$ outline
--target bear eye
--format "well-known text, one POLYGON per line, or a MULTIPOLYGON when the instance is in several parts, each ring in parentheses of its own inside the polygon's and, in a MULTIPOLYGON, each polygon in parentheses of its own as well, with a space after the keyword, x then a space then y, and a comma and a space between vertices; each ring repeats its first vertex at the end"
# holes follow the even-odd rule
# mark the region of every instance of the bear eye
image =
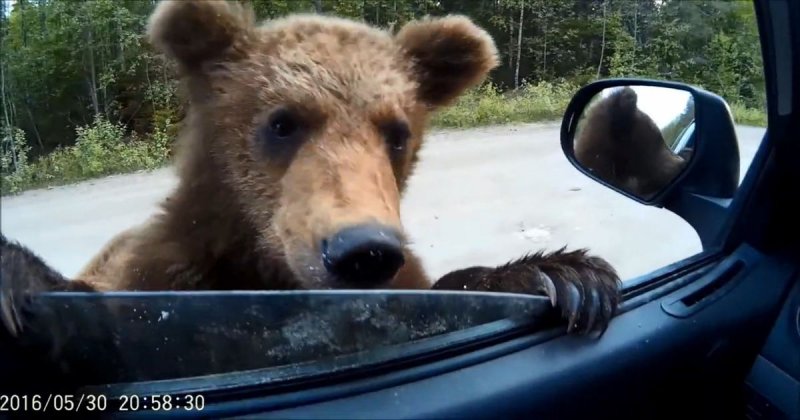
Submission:
POLYGON ((267 120, 257 131, 256 138, 257 147, 264 156, 277 161, 287 162, 291 160, 295 152, 302 144, 303 137, 308 133, 309 126, 307 127, 296 111, 286 107, 281 106, 272 111, 267 120))
POLYGON ((282 108, 275 111, 270 117, 268 124, 268 137, 277 140, 286 140, 294 136, 299 130, 299 126, 298 122, 292 113, 286 109, 282 108))
POLYGON ((396 152, 403 151, 411 134, 408 125, 402 121, 393 121, 382 124, 381 129, 383 135, 391 151, 396 152))

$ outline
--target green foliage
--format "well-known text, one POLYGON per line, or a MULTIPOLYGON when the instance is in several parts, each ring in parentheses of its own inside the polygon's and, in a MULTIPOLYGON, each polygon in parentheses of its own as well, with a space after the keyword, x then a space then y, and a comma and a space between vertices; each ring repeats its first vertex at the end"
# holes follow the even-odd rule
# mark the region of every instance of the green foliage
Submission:
POLYGON ((534 85, 525 85, 519 91, 503 93, 495 85, 488 83, 467 93, 452 106, 441 111, 432 119, 432 126, 442 128, 468 128, 489 125, 530 122, 548 120, 560 118, 564 111, 575 90, 576 86, 565 82, 557 83, 544 82, 534 85))
POLYGON ((767 115, 763 109, 750 107, 745 104, 736 102, 730 104, 732 114, 735 123, 738 124, 755 126, 766 127, 767 125, 767 115))
POLYGON ((18 192, 26 187, 26 181, 32 171, 28 161, 28 154, 30 150, 30 146, 28 146, 22 130, 17 128, 3 126, 0 130, 2 151, 0 155, 0 175, 2 175, 2 183, 0 183, 3 193, 10 192, 18 192))
MULTIPOLYGON (((259 19, 269 19, 296 12, 332 14, 364 21, 395 31, 407 21, 428 15, 465 14, 487 30, 497 43, 501 64, 487 84, 466 94, 455 106, 436 115, 433 122, 436 127, 469 127, 480 125, 558 119, 575 88, 599 77, 636 76, 673 80, 699 85, 726 98, 738 124, 765 124, 765 94, 760 47, 752 2, 741 1, 625 0, 357 0, 239 0, 253 5, 259 19)), ((145 37, 146 22, 157 0, 16 0, 10 10, 0 10, 0 123, 3 127, 3 192, 160 165, 167 159, 184 111, 179 95, 173 67, 152 50, 145 37)))
POLYGON ((74 144, 77 126, 90 123, 96 114, 102 114, 113 120, 124 122, 128 128, 145 135, 151 128, 150 119, 157 99, 173 103, 178 101, 163 97, 169 90, 164 88, 158 98, 147 95, 160 85, 173 83, 172 69, 149 48, 144 35, 146 21, 153 3, 137 0, 96 0, 75 2, 71 0, 18 0, 8 17, 2 16, 4 29, 1 62, 4 69, 4 84, 9 103, 3 106, 13 109, 8 113, 14 125, 22 128, 34 147, 34 154, 41 155, 63 146, 74 144))
POLYGON ((157 128, 151 138, 145 140, 134 137, 126 138, 124 125, 112 122, 98 115, 90 125, 77 127, 75 145, 57 149, 29 164, 23 152, 18 152, 17 160, 22 164, 15 170, 8 164, 10 157, 4 152, 2 157, 3 169, 2 194, 9 194, 32 188, 70 183, 93 178, 145 169, 154 169, 166 164, 172 141, 169 131, 173 129, 168 119, 163 126, 157 128))

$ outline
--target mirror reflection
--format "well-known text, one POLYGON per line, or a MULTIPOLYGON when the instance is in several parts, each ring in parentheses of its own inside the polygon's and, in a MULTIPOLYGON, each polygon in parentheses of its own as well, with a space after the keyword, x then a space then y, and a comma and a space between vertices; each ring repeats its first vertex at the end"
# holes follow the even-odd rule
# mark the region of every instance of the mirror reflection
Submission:
POLYGON ((574 137, 574 154, 579 164, 588 170, 596 177, 616 187, 643 199, 649 199, 662 191, 683 171, 691 156, 693 148, 695 115, 694 98, 690 92, 672 88, 644 86, 625 86, 604 89, 592 98, 581 115, 574 137))

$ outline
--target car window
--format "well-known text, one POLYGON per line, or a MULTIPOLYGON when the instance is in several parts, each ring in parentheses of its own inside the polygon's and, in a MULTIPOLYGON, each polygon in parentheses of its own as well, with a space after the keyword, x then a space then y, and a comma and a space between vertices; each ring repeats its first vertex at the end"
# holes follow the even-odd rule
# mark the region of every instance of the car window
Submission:
MULTIPOLYGON (((736 126, 740 155, 740 182, 744 177, 766 130, 766 109, 764 79, 757 25, 752 2, 744 1, 566 1, 478 2, 466 11, 490 23, 490 31, 502 40, 503 65, 493 76, 494 86, 503 93, 477 93, 463 102, 468 107, 444 113, 439 120, 449 127, 440 134, 437 146, 431 145, 420 163, 422 169, 405 203, 420 251, 432 256, 429 266, 435 273, 444 273, 466 260, 488 264, 501 263, 520 249, 551 249, 562 246, 588 247, 609 260, 627 281, 703 251, 698 235, 684 220, 667 210, 640 205, 581 174, 564 159, 558 144, 560 125, 549 123, 558 118, 575 90, 589 81, 611 77, 642 77, 694 84, 719 95, 729 103, 736 126), (437 180, 440 166, 443 174, 457 171, 463 182, 441 191, 426 187, 437 180), (486 246, 477 247, 466 241, 454 244, 450 239, 468 219, 470 237, 486 246), (478 129, 470 147, 463 143, 470 136, 466 127, 491 122, 511 125, 478 129), (459 203, 458 218, 442 216, 452 204, 459 203), (458 165, 469 158, 470 165, 458 165)), ((674 111, 676 123, 693 113, 674 111)), ((661 126, 667 139, 674 128, 661 126)), ((648 109, 659 111, 658 101, 648 109)))
POLYGON ((29 328, 43 332, 26 339, 48 343, 52 359, 62 363, 58 368, 79 376, 90 386, 160 380, 165 387, 187 386, 181 380, 208 377, 191 385, 220 387, 238 380, 219 375, 246 371, 262 385, 283 385, 321 375, 341 374, 402 359, 407 359, 535 327, 534 321, 550 307, 547 300, 524 295, 491 295, 455 292, 436 295, 406 292, 321 291, 316 293, 290 292, 234 292, 223 294, 198 293, 109 296, 101 299, 78 296, 68 299, 45 295, 34 300, 29 308, 38 315, 28 323, 29 328))
MULTIPOLYGON (((765 132, 766 114, 763 67, 753 4, 746 1, 601 0, 303 0, 282 2, 249 0, 258 21, 299 13, 321 13, 360 21, 398 33, 408 22, 428 16, 464 15, 486 31, 497 46, 497 64, 484 83, 472 88, 430 117, 431 128, 416 163, 385 160, 385 170, 375 183, 387 186, 388 172, 415 167, 397 208, 410 245, 431 280, 470 266, 497 266, 539 251, 585 248, 612 264, 624 283, 702 251, 700 240, 690 225, 669 211, 639 204, 579 173, 564 156, 559 143, 561 118, 570 99, 580 86, 603 77, 643 77, 690 83, 722 96, 729 104, 737 129, 743 179, 765 132)), ((2 147, 2 234, 28 246, 65 277, 75 277, 104 246, 175 203, 164 201, 182 174, 237 173, 242 179, 232 187, 259 191, 269 177, 250 177, 263 167, 251 162, 238 166, 209 161, 192 168, 174 164, 177 136, 185 124, 211 125, 221 122, 190 120, 178 77, 182 70, 153 47, 146 36, 148 21, 158 1, 2 0, 2 147)), ((254 359, 245 367, 234 352, 213 371, 196 370, 192 374, 218 373, 228 368, 275 367, 356 352, 380 343, 381 348, 495 322, 527 304, 508 299, 504 310, 478 298, 407 296, 401 315, 385 308, 376 312, 349 308, 366 299, 384 299, 379 293, 342 301, 284 296, 269 299, 298 303, 281 316, 277 306, 252 306, 256 313, 292 328, 292 350, 305 346, 309 351, 254 359), (415 334, 413 316, 435 316, 425 321, 440 326, 415 334), (339 344, 364 333, 367 344, 339 344), (335 324, 350 315, 364 322, 335 324)), ((307 226, 358 217, 358 212, 341 210, 359 199, 355 191, 368 191, 373 179, 357 171, 368 166, 342 156, 344 169, 329 177, 318 176, 324 150, 280 181, 301 184, 294 191, 318 190, 327 198, 274 215, 251 208, 236 217, 247 222, 283 217, 287 225, 263 235, 262 248, 289 235, 314 239, 315 246, 333 246, 317 239, 307 226), (339 191, 324 182, 344 177, 367 181, 339 191), (336 201, 334 193, 343 191, 357 198, 336 201), (313 212, 313 223, 291 224, 313 212)), ((679 102, 656 122, 675 153, 692 146, 693 102, 679 102)), ((267 116, 246 114, 259 97, 249 89, 230 90, 217 86, 190 98, 200 104, 209 92, 228 94, 226 119, 246 124, 267 116)), ((296 150, 272 144, 296 134, 290 112, 251 136, 268 142, 264 153, 295 155, 296 150)), ((349 61, 333 49, 334 59, 315 78, 283 81, 297 91, 312 85, 348 86, 347 80, 329 76, 349 61)), ((399 151, 416 127, 381 120, 369 133, 399 151)), ((276 263, 285 272, 304 270, 310 279, 318 279, 293 242, 274 259, 298 258, 276 263)), ((357 99, 365 104, 396 94, 384 88, 397 80, 376 74, 357 99)), ((343 93, 332 88, 325 91, 328 108, 315 114, 314 122, 347 114, 353 122, 369 118, 337 109, 343 93)), ((195 219, 188 209, 181 231, 190 236, 198 224, 215 225, 227 235, 228 219, 195 219)), ((228 62, 210 62, 198 67, 221 79, 235 65, 228 62)), ((320 92, 290 99, 296 106, 319 105, 320 92)), ((247 309, 226 307, 221 301, 206 313, 213 318, 247 309)), ((274 70, 271 77, 312 65, 314 56, 304 62, 274 70)), ((151 322, 164 321, 174 313, 161 308, 148 315, 151 322)), ((441 77, 427 95, 450 86, 455 78, 441 77)), ((227 78, 269 81, 268 77, 241 72, 227 78)), ((658 101, 640 106, 655 115, 667 105, 658 101)), ((361 133, 346 123, 337 129, 354 138, 361 133)), ((380 212, 393 206, 382 202, 361 204, 380 212)), ((243 279, 215 265, 219 278, 243 279)), ((357 42, 358 37, 340 33, 343 44, 357 42)), ((156 259, 177 251, 168 243, 156 259)), ((222 210, 236 204, 232 200, 213 204, 222 210)), ((74 307, 62 315, 79 317, 80 309, 74 307)), ((177 363, 172 377, 185 373, 177 363)), ((213 187, 195 193, 212 196, 213 187)), ((217 321, 203 325, 213 333, 217 321)), ((208 258, 220 250, 209 245, 208 258)), ((164 345, 178 336, 164 335, 164 345)), ((187 336, 184 345, 198 345, 187 336)), ((450 98, 426 98, 432 103, 450 98)), ((203 313, 197 306, 187 313, 203 313)))

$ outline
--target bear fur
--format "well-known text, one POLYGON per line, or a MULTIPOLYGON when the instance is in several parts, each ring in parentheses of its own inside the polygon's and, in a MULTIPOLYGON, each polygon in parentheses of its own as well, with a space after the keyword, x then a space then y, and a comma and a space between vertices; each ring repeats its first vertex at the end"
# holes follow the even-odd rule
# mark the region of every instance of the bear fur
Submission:
POLYGON ((687 163, 690 156, 690 149, 679 155, 674 154, 668 147, 658 126, 647 114, 637 108, 637 93, 629 87, 614 90, 611 94, 592 105, 587 114, 575 142, 575 156, 579 163, 601 179, 632 194, 644 198, 649 198, 660 192, 679 175, 687 163))
MULTIPOLYGON (((498 64, 497 49, 489 35, 463 15, 418 19, 407 24, 395 34, 354 21, 319 15, 296 15, 256 24, 252 11, 238 3, 208 0, 161 1, 149 20, 148 35, 153 45, 177 63, 189 107, 177 148, 176 163, 179 183, 156 214, 143 224, 116 235, 73 281, 49 280, 42 288, 24 284, 37 279, 23 274, 44 263, 21 245, 3 238, 2 247, 11 254, 3 259, 4 281, 19 290, 171 290, 324 289, 348 287, 333 280, 319 257, 321 240, 350 225, 376 222, 403 233, 398 205, 422 144, 430 114, 452 103, 466 90, 482 82, 498 64), (23 278, 9 283, 10 271, 23 278)), ((583 333, 605 329, 621 298, 618 273, 605 261, 582 250, 531 254, 499 267, 471 267, 448 274, 434 284, 428 279, 417 257, 405 246, 404 263, 387 284, 370 284, 370 288, 475 290, 525 293, 548 296, 569 323, 569 331, 583 333)))

